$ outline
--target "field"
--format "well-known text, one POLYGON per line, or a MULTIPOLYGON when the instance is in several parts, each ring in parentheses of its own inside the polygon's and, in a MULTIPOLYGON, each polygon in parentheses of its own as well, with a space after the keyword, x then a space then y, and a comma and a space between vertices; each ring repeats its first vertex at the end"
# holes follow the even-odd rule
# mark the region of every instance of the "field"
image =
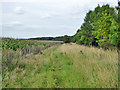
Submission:
POLYGON ((98 48, 79 45, 73 43, 69 44, 63 44, 62 42, 42 41, 22 40, 17 40, 3 39, 3 43, 2 48, 3 46, 2 65, 2 87, 5 88, 117 88, 118 86, 118 55, 116 50, 102 50, 100 51, 100 55, 98 55, 98 48))

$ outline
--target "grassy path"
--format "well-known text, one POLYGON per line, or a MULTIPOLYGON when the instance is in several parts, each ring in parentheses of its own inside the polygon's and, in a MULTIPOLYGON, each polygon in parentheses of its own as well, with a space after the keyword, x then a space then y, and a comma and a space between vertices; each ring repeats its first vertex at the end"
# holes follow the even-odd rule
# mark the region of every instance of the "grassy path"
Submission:
MULTIPOLYGON (((115 51, 106 51, 102 50, 101 52, 101 56, 102 57, 98 58, 97 53, 98 48, 89 48, 84 46, 76 45, 77 44, 73 45, 67 44, 69 45, 63 45, 55 47, 52 47, 48 49, 46 49, 42 55, 39 55, 39 54, 35 56, 33 55, 29 56, 24 59, 19 61, 19 66, 21 66, 21 67, 16 68, 14 71, 8 73, 9 77, 5 79, 10 81, 7 82, 7 87, 18 87, 39 88, 37 87, 45 88, 49 87, 50 88, 73 88, 71 87, 78 88, 93 88, 98 87, 98 88, 102 87, 113 88, 118 86, 118 72, 117 62, 118 64, 117 52, 115 51), (22 63, 23 65, 24 63, 25 67, 22 67, 22 63)), ((6 84, 6 82, 2 84, 5 86, 6 84)))

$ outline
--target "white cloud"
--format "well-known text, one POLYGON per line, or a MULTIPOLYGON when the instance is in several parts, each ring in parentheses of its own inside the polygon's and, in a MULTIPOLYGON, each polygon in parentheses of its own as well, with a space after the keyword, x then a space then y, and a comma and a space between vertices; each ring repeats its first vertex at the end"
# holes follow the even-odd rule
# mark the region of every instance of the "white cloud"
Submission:
POLYGON ((2 26, 2 23, 0 21, 0 26, 2 26))
POLYGON ((80 1, 78 0, 68 0, 70 1, 66 0, 1 0, 1 2, 39 2, 43 3, 50 2, 48 3, 53 2, 57 2, 55 3, 59 2, 57 3, 62 2, 69 2, 80 1))
POLYGON ((89 10, 94 10, 95 7, 99 4, 100 4, 100 6, 104 4, 110 4, 110 6, 116 6, 117 4, 117 0, 2 0, 5 2, 5 1, 9 3, 4 3, 2 4, 4 5, 0 5, 4 7, 3 23, 5 22, 6 24, 2 24, 5 26, 3 31, 4 33, 2 34, 8 36, 13 35, 14 37, 18 36, 20 37, 29 36, 29 37, 36 36, 46 36, 51 35, 55 36, 56 35, 71 34, 71 35, 76 33, 77 29, 80 27, 84 20, 84 18, 86 14, 89 10), (25 3, 17 3, 19 2, 27 2, 25 3), (16 14, 24 14, 22 15, 18 15, 16 14), (26 13, 26 11, 28 12, 30 13, 26 13), (21 31, 22 29, 22 33, 21 31), (6 27, 8 28, 5 28, 6 27))
POLYGON ((14 21, 9 24, 13 25, 20 25, 22 24, 18 21, 14 21))
POLYGON ((56 26, 50 25, 45 26, 47 25, 29 25, 26 27, 37 29, 35 28, 40 28, 38 29, 43 28, 53 29, 58 28, 71 28, 73 26, 61 25, 54 25, 56 26))
POLYGON ((53 17, 49 14, 47 13, 41 16, 42 19, 47 18, 53 17))
POLYGON ((19 6, 15 8, 14 11, 16 14, 24 14, 25 12, 22 7, 19 7, 19 6))
POLYGON ((46 3, 62 3, 71 4, 75 3, 81 5, 85 5, 83 4, 87 3, 91 4, 95 2, 95 3, 98 2, 108 2, 113 3, 119 1, 117 0, 0 0, 0 2, 33 2, 46 3))
POLYGON ((22 25, 22 23, 18 21, 14 21, 10 22, 2 25, 8 26, 7 27, 18 26, 22 25))
POLYGON ((39 28, 41 26, 37 25, 31 25, 27 27, 34 28, 39 28))

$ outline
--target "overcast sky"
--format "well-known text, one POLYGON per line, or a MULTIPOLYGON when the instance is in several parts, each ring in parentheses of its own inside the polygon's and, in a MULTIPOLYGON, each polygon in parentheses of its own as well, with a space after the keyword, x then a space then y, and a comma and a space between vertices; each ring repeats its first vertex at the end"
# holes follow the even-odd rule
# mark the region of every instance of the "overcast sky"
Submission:
POLYGON ((1 18, 0 19, 0 28, 2 25, 2 36, 4 37, 23 38, 39 37, 48 36, 53 36, 70 35, 74 35, 83 22, 86 14, 89 10, 94 10, 95 7, 99 4, 100 4, 100 6, 104 4, 104 5, 108 3, 109 5, 113 7, 117 6, 117 1, 119 0, 24 0, 24 3, 23 0, 2 0, 0 4, 0 8, 2 8, 2 12, 0 12, 0 17, 3 17, 1 18))

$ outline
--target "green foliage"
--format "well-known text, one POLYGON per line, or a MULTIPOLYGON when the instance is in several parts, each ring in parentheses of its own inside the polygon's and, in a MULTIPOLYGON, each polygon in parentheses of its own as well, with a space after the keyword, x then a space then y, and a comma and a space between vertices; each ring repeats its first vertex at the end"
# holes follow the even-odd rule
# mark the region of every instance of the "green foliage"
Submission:
POLYGON ((64 41, 64 43, 70 43, 71 41, 69 36, 65 35, 63 39, 64 41))
POLYGON ((26 47, 27 46, 31 46, 29 47, 42 45, 45 46, 49 46, 59 44, 63 42, 37 42, 33 40, 27 40, 13 39, 9 39, 3 38, 2 41, 2 49, 11 49, 15 51, 18 49, 21 49, 26 47))
POLYGON ((112 23, 110 29, 109 39, 111 43, 117 46, 119 40, 118 39, 118 35, 119 37, 118 33, 119 27, 117 22, 113 19, 112 18, 112 23))
MULTIPOLYGON (((102 17, 101 17, 97 20, 93 22, 95 23, 92 23, 92 26, 94 30, 92 33, 94 37, 95 35, 95 38, 99 39, 97 41, 99 45, 100 46, 104 44, 108 39, 108 35, 110 31, 110 29, 109 29, 111 24, 111 20, 110 22, 111 17, 108 13, 107 15, 107 10, 106 10, 102 12, 102 17)), ((99 14, 100 14, 100 13, 99 12, 99 14)))
POLYGON ((85 20, 84 18, 84 23, 82 24, 80 29, 78 29, 77 33, 73 36, 73 40, 71 41, 78 43, 76 44, 81 44, 88 45, 88 46, 92 45, 96 46, 96 45, 100 46, 104 46, 107 42, 108 46, 110 44, 117 46, 119 42, 119 36, 118 38, 119 30, 118 19, 118 15, 116 9, 112 7, 111 7, 107 4, 108 5, 104 5, 101 7, 98 5, 95 9, 94 11, 89 11, 86 15, 85 20))

